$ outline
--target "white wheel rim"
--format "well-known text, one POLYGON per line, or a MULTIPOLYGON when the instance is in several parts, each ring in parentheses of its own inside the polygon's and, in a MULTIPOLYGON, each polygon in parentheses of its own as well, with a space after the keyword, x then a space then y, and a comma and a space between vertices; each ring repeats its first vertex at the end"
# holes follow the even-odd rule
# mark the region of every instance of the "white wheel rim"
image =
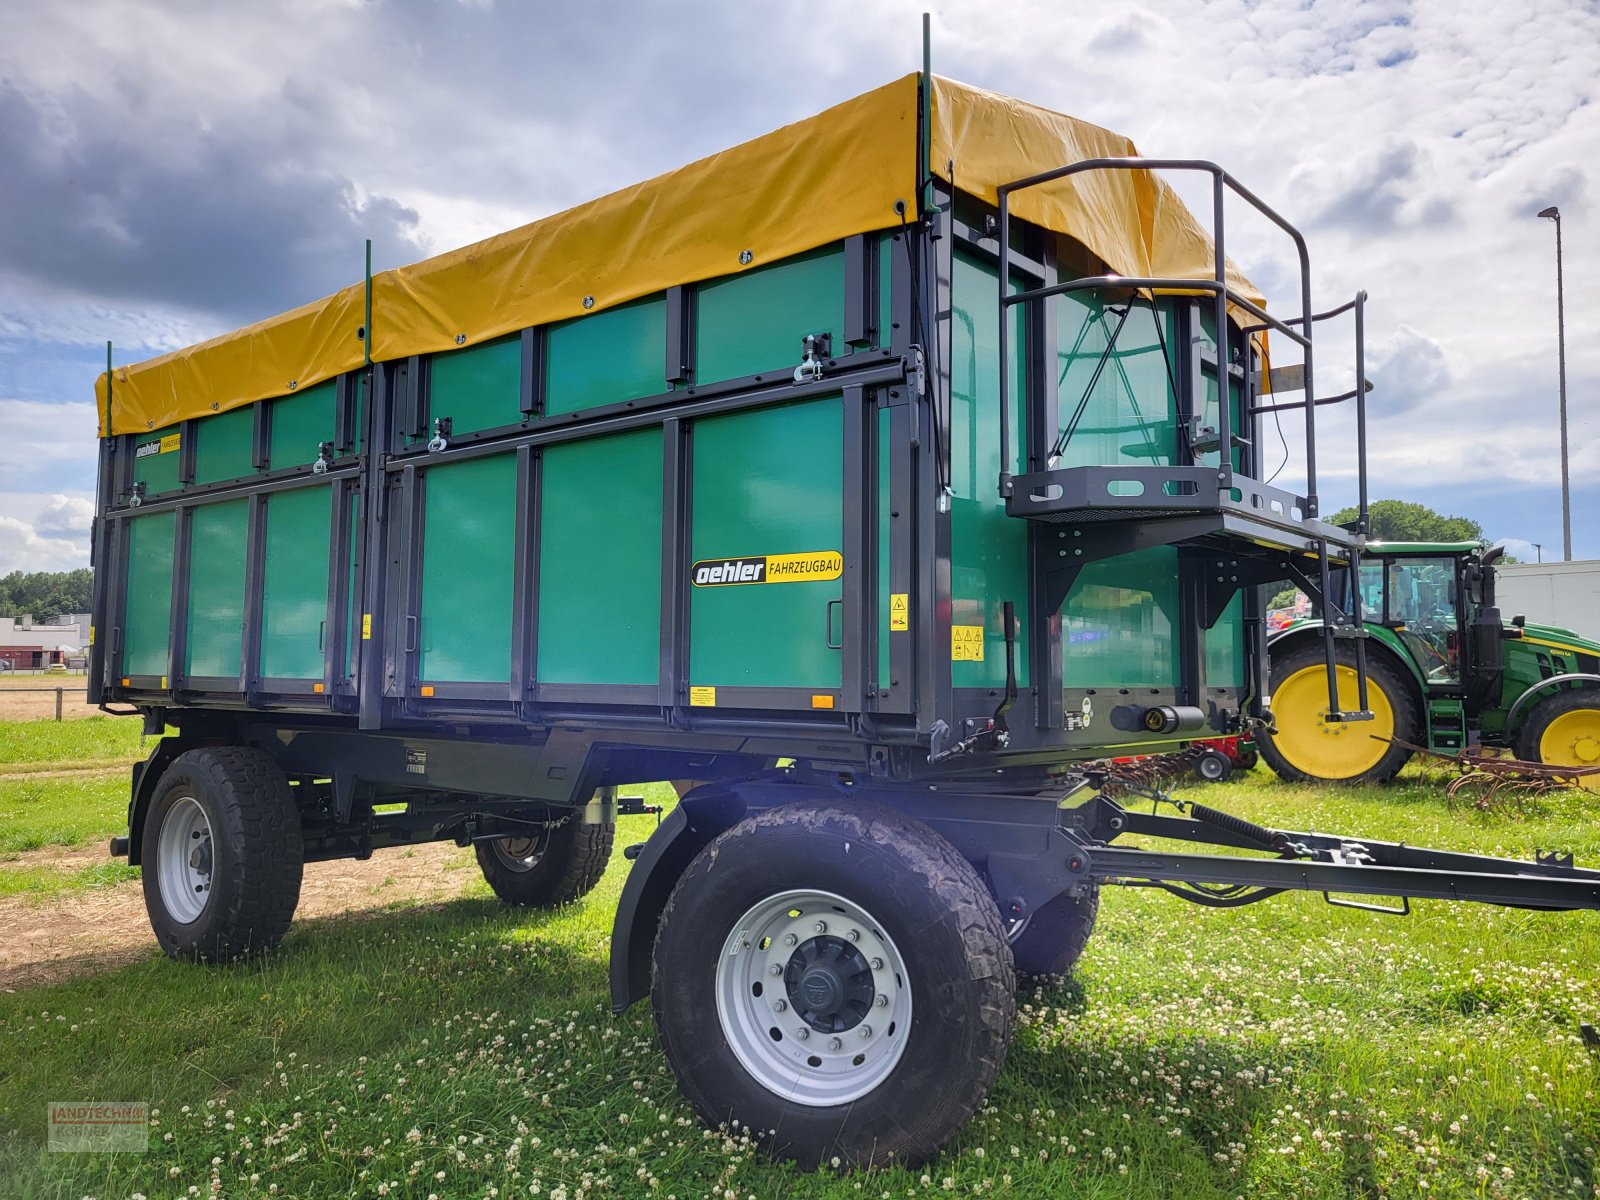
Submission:
POLYGON ((178 798, 165 815, 159 836, 157 872, 161 897, 168 914, 181 925, 195 922, 205 909, 211 891, 215 851, 212 828, 204 809, 193 797, 184 796, 178 798))
POLYGON ((542 835, 501 838, 491 843, 496 859, 508 870, 519 873, 524 873, 533 870, 544 856, 547 841, 542 835))
POLYGON ((910 1030, 913 988, 901 954, 878 920, 860 906, 832 893, 797 889, 758 902, 735 923, 718 958, 715 981, 717 1013, 723 1036, 743 1067, 762 1087, 786 1100, 813 1108, 852 1103, 882 1084, 901 1059, 910 1030))

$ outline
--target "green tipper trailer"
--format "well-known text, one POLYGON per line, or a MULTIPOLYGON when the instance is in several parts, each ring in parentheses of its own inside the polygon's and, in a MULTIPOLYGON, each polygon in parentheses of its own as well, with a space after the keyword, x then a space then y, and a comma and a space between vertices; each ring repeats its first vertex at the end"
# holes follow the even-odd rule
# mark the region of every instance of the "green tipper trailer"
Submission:
POLYGON ((915 1161, 933 1154, 980 1102, 1001 1065, 1013 1023, 1015 974, 1065 971, 1090 935, 1103 882, 1157 884, 1199 903, 1237 906, 1289 888, 1472 899, 1545 908, 1600 907, 1600 872, 1267 829, 1194 803, 1167 814, 1124 810, 1075 762, 1237 732, 1267 719, 1258 584, 1294 572, 1327 585, 1330 563, 1358 564, 1361 535, 1318 519, 1308 267, 1300 234, 1212 163, 1148 161, 1104 129, 922 74, 653 181, 447 256, 373 277, 319 303, 103 379, 93 698, 137 709, 161 742, 133 774, 128 833, 112 849, 141 865, 152 926, 169 954, 211 962, 274 946, 291 922, 303 863, 440 838, 475 846, 487 880, 507 902, 554 905, 583 895, 606 866, 623 786, 665 778, 693 784, 634 860, 613 930, 611 981, 617 1009, 652 994, 664 1049, 685 1093, 708 1121, 738 1120, 800 1160, 915 1161), (1223 253, 1224 197, 1279 224, 1302 262, 1297 317, 1275 318, 1223 253), (1265 484, 1261 414, 1287 408, 1304 415, 1308 477, 1301 491, 1265 484), (1153 169, 1196 171, 1214 189, 1214 242, 1153 169), (1279 357, 1304 357, 1304 399, 1262 396, 1266 331, 1279 357), (1153 852, 1113 844, 1125 833, 1258 850, 1261 856, 1153 852))

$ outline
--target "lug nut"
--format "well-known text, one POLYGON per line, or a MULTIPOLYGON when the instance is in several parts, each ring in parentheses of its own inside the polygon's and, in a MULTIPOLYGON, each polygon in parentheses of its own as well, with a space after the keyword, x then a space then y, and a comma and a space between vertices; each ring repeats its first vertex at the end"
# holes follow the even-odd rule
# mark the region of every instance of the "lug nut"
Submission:
POLYGON ((776 977, 782 975, 783 971, 783 967, 779 964, 773 963, 768 970, 769 975, 776 977))
POLYGON ((797 1039, 803 1041, 808 1040, 810 1036, 810 1032, 809 1027, 802 1026, 797 1029, 796 1034, 797 1039))
POLYGON ((786 1011, 788 1006, 786 1001, 782 999, 779 999, 774 1002, 774 1010, 780 1013, 786 1011))
POLYGON ((873 1031, 870 1025, 863 1024, 859 1028, 859 1036, 864 1040, 872 1037, 873 1031))
POLYGON ((826 933, 827 929, 827 925, 825 921, 818 920, 813 927, 818 934, 826 933))
POLYGON ((783 939, 783 944, 787 947, 794 947, 797 943, 797 936, 791 933, 785 935, 783 939))
POLYGON ((829 1051, 839 1051, 843 1045, 842 1040, 837 1037, 832 1037, 828 1044, 829 1051))
POLYGON ((849 942, 854 943, 859 942, 861 935, 859 930, 852 929, 846 933, 846 938, 849 942))
POLYGON ((889 1003, 889 998, 884 994, 878 994, 875 999, 875 1006, 881 1008, 887 1007, 889 1003))
POLYGON ((869 964, 872 970, 879 971, 884 968, 884 962, 881 958, 875 957, 871 959, 869 964))

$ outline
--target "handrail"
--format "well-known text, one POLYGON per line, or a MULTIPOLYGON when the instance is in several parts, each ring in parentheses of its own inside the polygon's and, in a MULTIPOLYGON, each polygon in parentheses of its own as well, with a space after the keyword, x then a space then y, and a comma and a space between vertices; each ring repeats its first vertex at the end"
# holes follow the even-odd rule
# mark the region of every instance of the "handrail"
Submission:
POLYGON ((1278 320, 1226 285, 1210 280, 1198 280, 1179 277, 1135 277, 1115 275, 1101 275, 1086 277, 1002 296, 1002 303, 1009 306, 1074 291, 1114 287, 1167 291, 1203 291, 1214 294, 1220 290, 1228 300, 1263 320, 1263 324, 1252 326, 1240 332, 1255 332, 1274 328, 1304 348, 1310 345, 1309 337, 1288 327, 1302 322, 1295 320, 1278 320))
MULTIPOLYGON (((1230 292, 1227 283, 1224 201, 1229 188, 1291 237, 1300 263, 1301 314, 1311 313, 1309 255, 1303 235, 1283 217, 1217 164, 1207 160, 1110 157, 1084 160, 1003 184, 997 189, 999 205, 999 372, 1000 496, 1012 496, 1009 360, 1005 348, 1009 343, 1009 311, 1014 298, 1007 295, 1010 276, 1010 194, 1093 170, 1180 170, 1204 172, 1212 176, 1214 273, 1212 279, 1143 282, 1117 277, 1091 277, 1099 280, 1116 279, 1116 283, 1083 284, 1087 286, 1151 286, 1195 288, 1213 293, 1220 369, 1227 358, 1227 305, 1230 300, 1299 343, 1305 351, 1305 375, 1308 394, 1312 394, 1313 360, 1309 322, 1302 336, 1285 327, 1293 322, 1275 320, 1257 306, 1230 292)), ((1223 431, 1224 449, 1219 455, 1219 475, 1224 487, 1231 486, 1233 471, 1230 451, 1233 415, 1230 391, 1224 379, 1218 378, 1218 428, 1223 431)), ((1307 516, 1318 516, 1313 405, 1306 408, 1307 516)), ((1024 297, 1032 300, 1077 289, 1059 284, 1024 297)))

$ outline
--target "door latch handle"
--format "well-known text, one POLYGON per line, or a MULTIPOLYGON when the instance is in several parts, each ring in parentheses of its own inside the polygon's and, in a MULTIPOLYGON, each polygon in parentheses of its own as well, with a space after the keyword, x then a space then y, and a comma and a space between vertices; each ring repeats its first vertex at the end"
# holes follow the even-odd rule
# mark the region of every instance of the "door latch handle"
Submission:
POLYGON ((837 598, 828 600, 825 609, 825 641, 827 648, 839 650, 843 648, 842 610, 843 599, 837 598), (835 606, 839 607, 841 614, 841 623, 840 638, 837 644, 833 639, 833 614, 835 606))

